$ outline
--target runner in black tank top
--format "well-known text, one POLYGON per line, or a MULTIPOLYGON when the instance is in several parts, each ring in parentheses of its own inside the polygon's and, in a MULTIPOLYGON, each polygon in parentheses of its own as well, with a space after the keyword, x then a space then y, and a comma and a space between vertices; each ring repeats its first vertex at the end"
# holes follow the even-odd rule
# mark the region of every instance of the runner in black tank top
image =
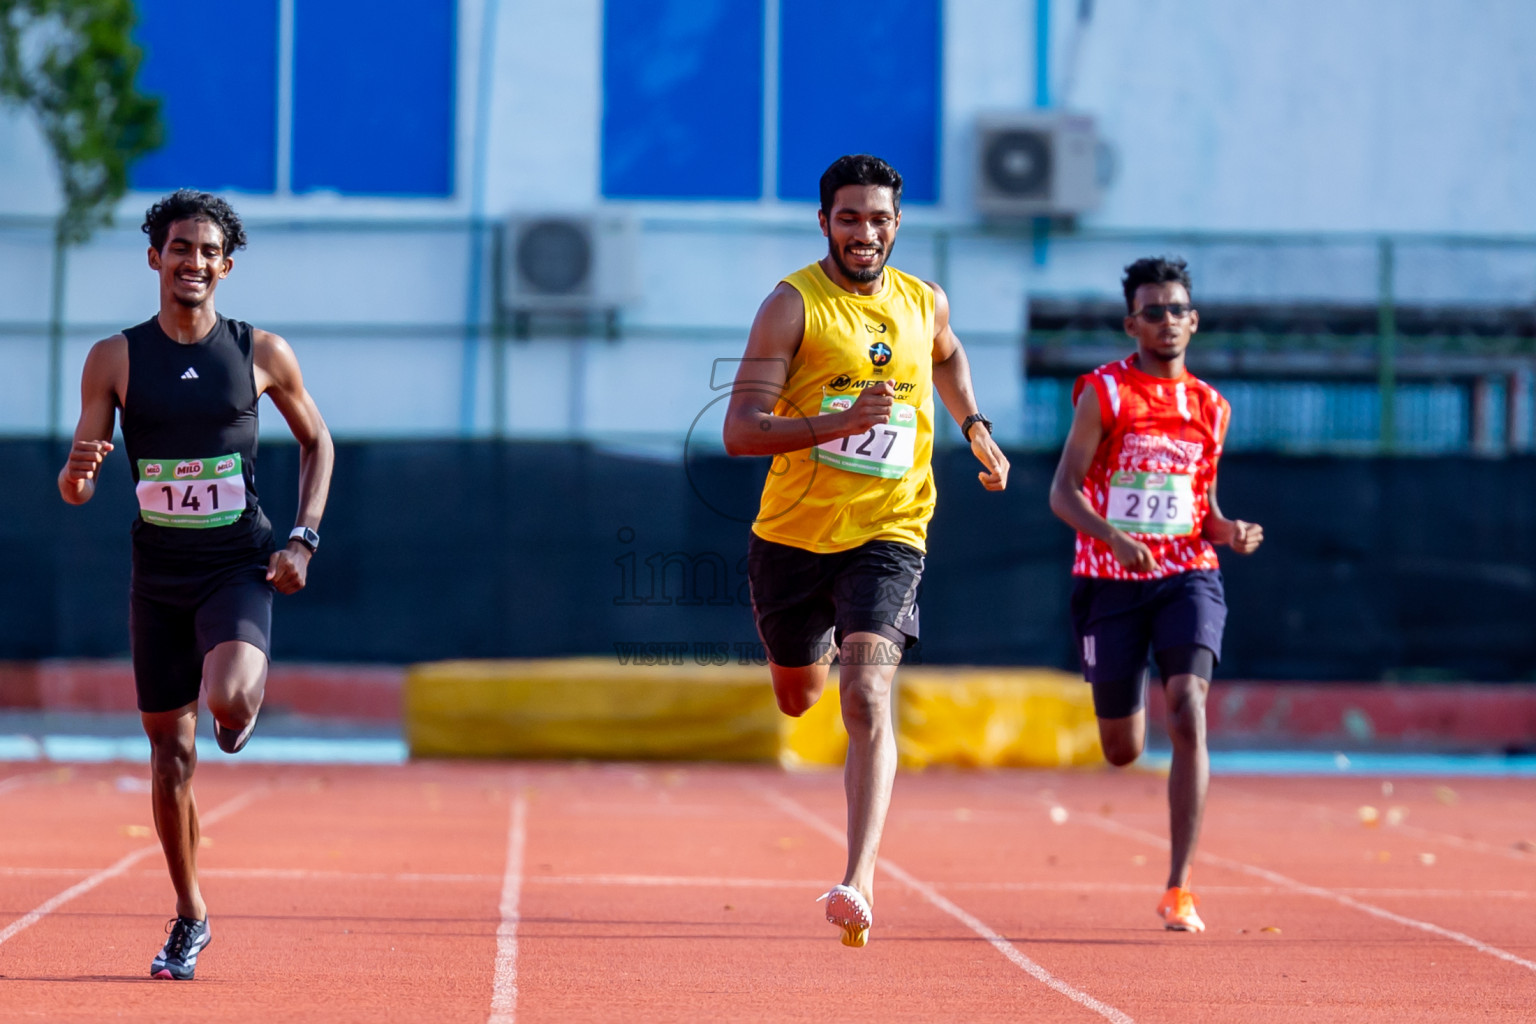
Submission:
POLYGON ((219 747, 233 754, 249 740, 260 708, 268 666, 273 592, 292 594, 304 587, 325 504, 334 454, 329 432, 304 384, 297 360, 283 338, 219 316, 212 301, 217 284, 233 268, 232 253, 245 245, 244 227, 228 204, 212 195, 183 190, 152 206, 143 227, 150 238, 149 265, 159 274, 160 308, 156 317, 94 345, 83 372, 81 412, 68 462, 59 475, 60 493, 72 505, 90 500, 112 437, 115 410, 122 411, 122 429, 140 512, 133 524, 130 634, 139 709, 151 746, 153 815, 176 893, 176 916, 150 974, 156 978, 191 979, 210 934, 196 872, 197 814, 191 788, 199 694, 205 692, 219 747), (296 526, 280 548, 257 501, 257 402, 263 393, 273 400, 300 446, 300 498, 296 526))
POLYGON ((264 562, 272 547, 272 527, 258 505, 255 477, 258 419, 251 325, 219 317, 205 339, 187 345, 169 339, 155 317, 123 332, 128 342, 128 393, 122 409, 121 428, 131 471, 143 501, 142 516, 133 523, 134 552, 140 566, 204 568, 229 559, 246 560, 258 550, 264 562), (196 478, 174 476, 179 463, 207 459, 196 478), (237 456, 240 464, 217 477, 218 457, 237 456), (236 507, 219 506, 220 497, 241 490, 243 499, 236 507))

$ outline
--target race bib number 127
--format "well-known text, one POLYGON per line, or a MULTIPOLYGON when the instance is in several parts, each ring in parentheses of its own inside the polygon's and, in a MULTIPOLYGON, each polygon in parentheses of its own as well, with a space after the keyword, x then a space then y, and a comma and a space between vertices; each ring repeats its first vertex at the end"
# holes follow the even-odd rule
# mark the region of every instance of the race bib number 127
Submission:
POLYGON ((1194 532, 1194 503, 1191 475, 1185 474, 1134 472, 1119 472, 1111 476, 1107 519, 1112 525, 1128 533, 1185 536, 1194 532))
POLYGON ((205 459, 172 460, 138 459, 139 479, 135 489, 142 520, 159 526, 181 528, 207 528, 229 525, 237 521, 245 511, 246 492, 241 455, 237 453, 205 459))
MULTIPOLYGON (((914 461, 918 419, 916 407, 897 402, 893 405, 890 422, 875 425, 865 432, 840 438, 820 444, 812 452, 817 462, 848 471, 885 478, 901 478, 912 466, 914 461)), ((848 396, 829 396, 823 399, 821 414, 835 413, 850 408, 854 400, 848 396)))

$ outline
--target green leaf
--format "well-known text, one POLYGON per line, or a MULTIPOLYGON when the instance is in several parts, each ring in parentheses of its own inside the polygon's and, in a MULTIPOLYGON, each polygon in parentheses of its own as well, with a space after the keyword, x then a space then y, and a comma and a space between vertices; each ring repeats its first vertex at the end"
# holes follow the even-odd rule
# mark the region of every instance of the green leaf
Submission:
POLYGON ((163 136, 159 100, 139 93, 133 84, 143 53, 130 37, 135 14, 131 0, 0 0, 0 97, 18 102, 34 113, 55 157, 65 201, 57 229, 63 244, 81 244, 97 227, 110 222, 115 204, 128 189, 128 172, 133 162, 160 146, 163 136))

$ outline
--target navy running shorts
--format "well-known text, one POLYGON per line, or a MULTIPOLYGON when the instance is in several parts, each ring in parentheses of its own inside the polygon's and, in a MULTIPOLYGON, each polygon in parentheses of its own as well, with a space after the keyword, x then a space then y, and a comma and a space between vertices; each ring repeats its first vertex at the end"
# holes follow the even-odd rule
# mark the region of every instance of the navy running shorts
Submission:
POLYGON ((1157 659, 1163 679, 1189 671, 1208 679, 1219 661, 1226 616, 1223 582, 1219 570, 1197 570, 1149 580, 1122 580, 1078 577, 1071 598, 1071 615, 1085 679, 1093 686, 1096 715, 1101 718, 1125 718, 1143 707, 1149 653, 1157 659))

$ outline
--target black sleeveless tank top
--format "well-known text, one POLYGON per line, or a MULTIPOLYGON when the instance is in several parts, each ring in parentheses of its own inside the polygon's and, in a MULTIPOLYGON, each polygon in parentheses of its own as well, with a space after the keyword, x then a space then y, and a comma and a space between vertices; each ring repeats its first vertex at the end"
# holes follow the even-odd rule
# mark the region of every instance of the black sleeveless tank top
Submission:
POLYGON ((201 528, 155 524, 146 518, 155 514, 146 503, 133 525, 134 554, 176 564, 208 564, 271 552, 273 529, 259 506, 255 480, 258 426, 258 397, 253 368, 253 327, 221 316, 207 336, 194 344, 180 344, 166 335, 155 318, 125 330, 129 357, 128 385, 121 417, 126 452, 138 490, 143 466, 154 478, 155 490, 165 492, 168 511, 206 511, 217 494, 199 478, 193 487, 179 477, 200 463, 240 456, 246 506, 232 523, 201 528))

